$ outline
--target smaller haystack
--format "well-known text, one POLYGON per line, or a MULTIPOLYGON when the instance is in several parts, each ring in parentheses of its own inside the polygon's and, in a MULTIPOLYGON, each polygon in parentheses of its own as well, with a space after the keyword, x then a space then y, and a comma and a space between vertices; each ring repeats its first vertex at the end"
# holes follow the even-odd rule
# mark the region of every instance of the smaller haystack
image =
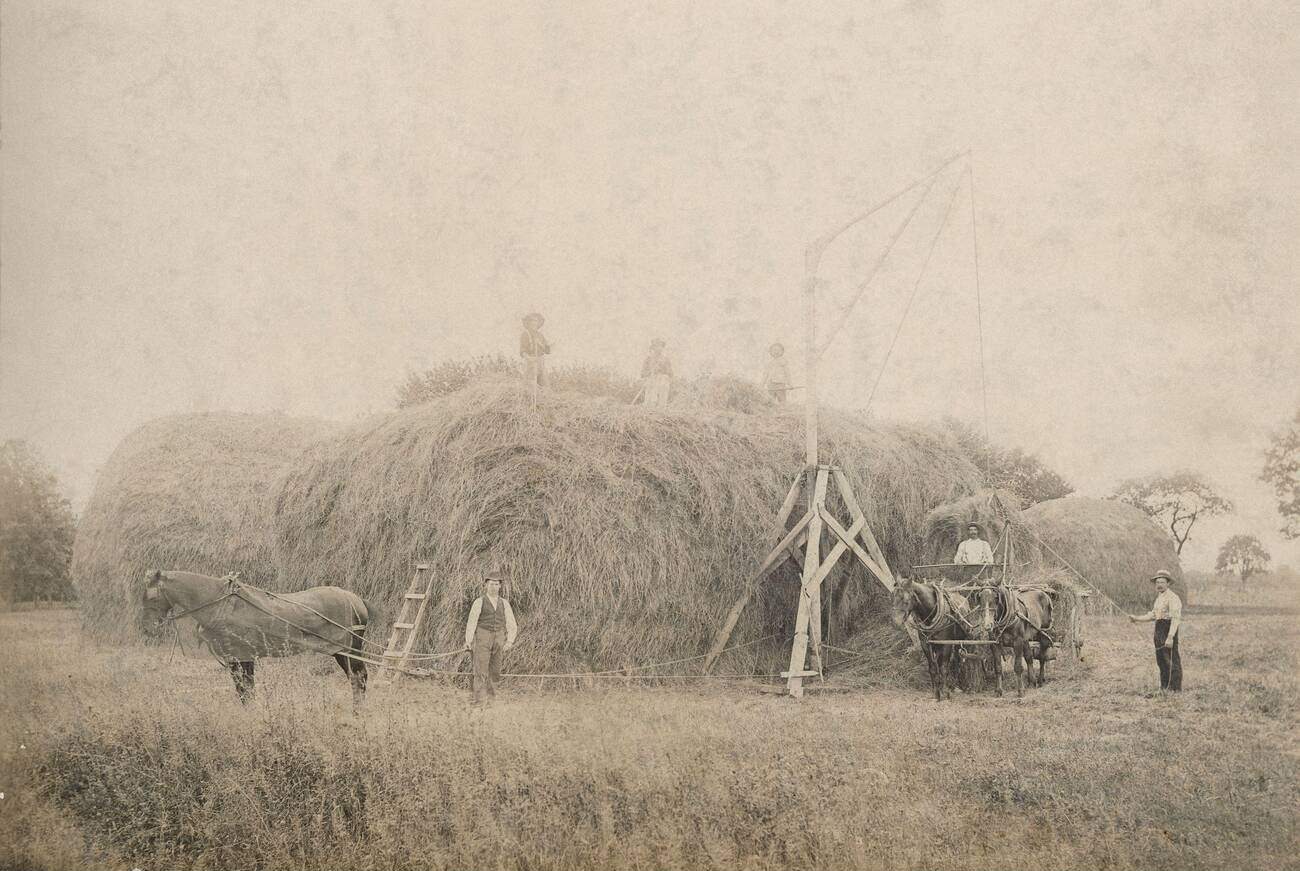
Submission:
POLYGON ((1041 549, 1044 561, 1064 562, 1121 607, 1130 610, 1147 610, 1155 594, 1149 579, 1159 568, 1168 570, 1174 580, 1171 586, 1186 604, 1187 592, 1177 554, 1169 537, 1140 510, 1119 501, 1080 497, 1067 497, 1035 504, 1022 513, 1033 543, 1041 549))
POLYGON ((72 574, 82 605, 83 626, 100 637, 121 639, 133 634, 143 576, 149 569, 178 569, 216 575, 238 570, 247 582, 264 587, 276 579, 267 493, 289 463, 309 445, 336 432, 337 424, 271 414, 202 413, 167 417, 148 423, 129 435, 113 454, 99 476, 92 497, 79 522, 73 551, 72 574))

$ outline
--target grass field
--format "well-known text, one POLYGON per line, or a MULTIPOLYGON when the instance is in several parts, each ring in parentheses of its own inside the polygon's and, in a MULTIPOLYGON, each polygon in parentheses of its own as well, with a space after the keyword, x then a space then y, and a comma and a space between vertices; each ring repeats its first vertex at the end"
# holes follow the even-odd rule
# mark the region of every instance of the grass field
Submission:
POLYGON ((81 640, 73 610, 0 614, 6 659, 0 680, 0 868, 94 868, 525 869, 572 868, 1300 868, 1297 832, 1296 619, 1293 590, 1251 599, 1273 602, 1272 613, 1191 614, 1183 642, 1187 689, 1180 697, 1158 698, 1148 627, 1103 618, 1090 621, 1086 663, 1058 668, 1058 679, 1020 700, 974 694, 939 706, 919 687, 810 695, 802 703, 733 686, 628 688, 549 692, 515 686, 494 709, 470 711, 465 691, 418 681, 374 689, 365 709, 353 715, 345 680, 323 657, 263 663, 256 703, 239 708, 228 678, 214 663, 139 647, 97 647, 81 640))

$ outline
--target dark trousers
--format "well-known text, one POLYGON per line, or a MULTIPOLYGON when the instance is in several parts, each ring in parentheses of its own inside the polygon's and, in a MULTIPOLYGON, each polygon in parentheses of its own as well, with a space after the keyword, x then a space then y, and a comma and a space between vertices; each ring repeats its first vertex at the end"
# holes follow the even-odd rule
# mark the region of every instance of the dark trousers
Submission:
POLYGON ((506 636, 506 632, 476 629, 471 655, 473 675, 473 700, 475 704, 495 698, 495 685, 501 678, 501 662, 506 636))
POLYGON ((1154 643, 1162 690, 1181 691, 1182 685, 1182 669, 1179 651, 1179 642, 1180 634, 1175 634, 1171 648, 1164 648, 1171 624, 1169 619, 1155 620, 1154 629, 1154 643))

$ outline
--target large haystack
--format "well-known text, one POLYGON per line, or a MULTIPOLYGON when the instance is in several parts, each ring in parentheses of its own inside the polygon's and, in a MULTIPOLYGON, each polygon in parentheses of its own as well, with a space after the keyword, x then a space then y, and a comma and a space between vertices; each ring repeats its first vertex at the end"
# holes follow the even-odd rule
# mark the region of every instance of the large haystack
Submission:
POLYGON ((238 571, 252 584, 272 583, 275 573, 267 496, 271 485, 308 444, 335 433, 338 425, 277 415, 210 413, 163 418, 141 427, 123 440, 100 474, 91 499, 78 524, 71 571, 82 605, 84 625, 102 637, 123 637, 133 632, 143 574, 151 568, 180 569, 215 574, 238 571))
POLYGON ((1077 497, 1067 497, 1036 504, 1025 510, 1022 516, 1032 532, 1036 543, 1044 545, 1044 560, 1061 558, 1123 608, 1142 611, 1150 606, 1155 591, 1148 579, 1160 568, 1168 569, 1174 578, 1173 588, 1186 603, 1187 593, 1178 558, 1171 539, 1141 511, 1119 501, 1077 497))
MULTIPOLYGON (((476 384, 458 393, 378 419, 318 447, 281 480, 275 508, 276 549, 286 587, 330 582, 351 588, 392 611, 405 590, 415 561, 431 561, 437 580, 427 630, 418 647, 443 650, 459 646, 466 612, 486 568, 504 570, 522 630, 512 668, 532 671, 615 667, 701 653, 765 550, 765 536, 792 476, 801 467, 802 419, 792 414, 741 415, 701 409, 656 410, 572 394, 549 394, 531 411, 515 384, 476 384)), ((918 428, 870 425, 849 416, 829 414, 824 422, 824 456, 847 471, 892 565, 913 561, 928 509, 974 490, 979 474, 944 433, 918 428)), ((735 642, 788 631, 795 605, 793 571, 773 577, 732 636, 735 642)), ((851 632, 872 601, 858 569, 834 598, 839 635, 851 632)), ((764 653, 753 647, 721 664, 722 671, 775 661, 780 648, 772 644, 764 653)))

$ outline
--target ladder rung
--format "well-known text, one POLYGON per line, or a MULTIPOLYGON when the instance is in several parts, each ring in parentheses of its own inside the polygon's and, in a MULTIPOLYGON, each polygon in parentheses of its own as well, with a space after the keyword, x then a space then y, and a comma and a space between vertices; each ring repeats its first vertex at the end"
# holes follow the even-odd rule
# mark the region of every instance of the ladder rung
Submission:
POLYGON ((416 565, 417 571, 427 570, 431 567, 426 563, 421 563, 416 565))
POLYGON ((397 622, 393 624, 393 628, 398 629, 409 629, 414 628, 414 624, 412 623, 397 622))
POLYGON ((426 597, 426 593, 408 593, 404 595, 406 599, 422 599, 426 597))

